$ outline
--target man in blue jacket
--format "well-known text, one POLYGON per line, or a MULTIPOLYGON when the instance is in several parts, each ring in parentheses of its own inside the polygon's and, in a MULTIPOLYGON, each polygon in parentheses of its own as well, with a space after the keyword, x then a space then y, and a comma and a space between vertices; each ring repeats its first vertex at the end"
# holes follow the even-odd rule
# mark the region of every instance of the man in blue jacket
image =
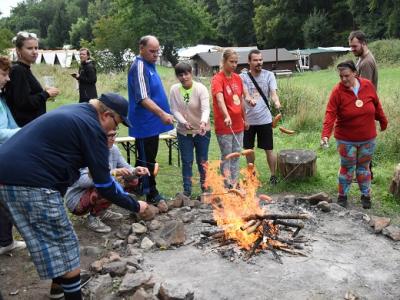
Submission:
POLYGON ((130 126, 128 118, 128 102, 121 95, 108 93, 86 103, 63 106, 41 116, 25 126, 16 134, 0 147, 0 203, 6 207, 19 231, 23 237, 41 279, 53 279, 53 286, 61 285, 66 300, 81 299, 79 242, 64 207, 63 196, 68 188, 79 178, 79 168, 88 167, 96 188, 100 195, 117 205, 134 212, 144 212, 147 206, 145 202, 137 201, 130 195, 124 192, 121 187, 111 176, 108 162, 109 150, 107 144, 107 133, 116 130, 119 123, 130 126))
POLYGON ((138 155, 136 165, 148 168, 151 174, 150 178, 145 178, 142 182, 143 192, 147 197, 147 202, 156 204, 162 212, 168 209, 166 204, 156 187, 156 182, 153 174, 159 143, 159 134, 173 129, 173 117, 171 114, 166 94, 155 65, 160 53, 160 47, 159 42, 156 37, 148 35, 141 38, 139 42, 140 55, 136 56, 132 64, 128 74, 129 112, 129 119, 135 122, 129 131, 129 135, 136 138, 136 147, 138 155))
MULTIPOLYGON (((17 125, 7 105, 4 97, 2 92, 5 85, 10 80, 9 76, 9 72, 11 67, 11 61, 6 57, 0 55, 0 91, 1 89, 0 98, 0 147, 8 139, 12 136, 20 129, 17 125)), ((12 250, 25 248, 26 246, 25 242, 21 241, 14 241, 12 233, 12 222, 5 210, 0 203, 0 255, 10 252, 12 250)))

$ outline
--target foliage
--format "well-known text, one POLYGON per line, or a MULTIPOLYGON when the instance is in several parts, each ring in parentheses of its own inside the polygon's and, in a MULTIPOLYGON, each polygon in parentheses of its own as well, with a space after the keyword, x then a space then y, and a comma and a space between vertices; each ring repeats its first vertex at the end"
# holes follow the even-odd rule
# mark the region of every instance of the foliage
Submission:
POLYGON ((243 0, 239 1, 225 0, 217 0, 218 8, 218 20, 217 24, 218 34, 224 37, 230 45, 241 46, 254 45, 256 41, 252 19, 254 16, 253 0, 243 0))
POLYGON ((11 41, 14 35, 10 30, 6 28, 2 28, 1 30, 0 28, 0 54, 5 54, 6 51, 5 50, 9 48, 13 47, 12 43, 11 41))
POLYGON ((76 23, 71 25, 71 29, 69 32, 70 42, 73 47, 78 48, 80 47, 80 42, 82 39, 86 40, 90 40, 92 39, 92 35, 90 23, 88 18, 78 18, 77 22, 76 23))
POLYGON ((327 46, 331 45, 332 41, 333 28, 328 20, 328 14, 314 9, 314 11, 310 14, 308 18, 303 25, 303 31, 305 47, 309 48, 313 48, 321 46, 327 46))

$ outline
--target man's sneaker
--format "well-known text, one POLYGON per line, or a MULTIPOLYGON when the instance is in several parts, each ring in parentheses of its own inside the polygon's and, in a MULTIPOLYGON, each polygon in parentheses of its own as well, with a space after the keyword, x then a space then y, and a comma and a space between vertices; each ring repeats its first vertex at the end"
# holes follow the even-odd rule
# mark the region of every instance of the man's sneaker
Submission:
POLYGON ((269 181, 270 185, 274 185, 273 186, 277 185, 278 181, 278 178, 274 175, 271 176, 269 181))
POLYGON ((107 210, 100 216, 101 220, 119 220, 123 218, 123 215, 120 213, 115 212, 111 210, 107 210))
POLYGON ((347 196, 345 196, 339 195, 338 197, 337 204, 339 204, 341 206, 346 208, 347 206, 347 196))
POLYGON ((9 245, 4 247, 0 247, 0 255, 5 254, 13 250, 23 249, 26 248, 26 243, 23 241, 14 241, 9 245))
POLYGON ((87 218, 87 224, 88 228, 96 232, 102 233, 106 233, 111 232, 111 227, 110 227, 105 224, 97 217, 90 215, 87 218))
POLYGON ((370 196, 361 195, 361 199, 362 207, 365 209, 370 209, 371 207, 371 200, 370 196))

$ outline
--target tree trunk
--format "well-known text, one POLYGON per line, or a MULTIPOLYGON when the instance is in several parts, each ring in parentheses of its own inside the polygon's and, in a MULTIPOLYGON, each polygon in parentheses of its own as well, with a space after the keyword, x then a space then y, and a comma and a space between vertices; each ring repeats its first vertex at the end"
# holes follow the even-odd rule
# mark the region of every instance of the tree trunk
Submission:
POLYGON ((395 170, 394 175, 391 182, 390 187, 389 189, 392 194, 396 197, 400 197, 400 164, 398 164, 395 170))
POLYGON ((295 179, 314 176, 316 173, 316 161, 317 157, 314 151, 301 149, 294 149, 290 150, 281 150, 278 154, 278 171, 284 179, 295 179))

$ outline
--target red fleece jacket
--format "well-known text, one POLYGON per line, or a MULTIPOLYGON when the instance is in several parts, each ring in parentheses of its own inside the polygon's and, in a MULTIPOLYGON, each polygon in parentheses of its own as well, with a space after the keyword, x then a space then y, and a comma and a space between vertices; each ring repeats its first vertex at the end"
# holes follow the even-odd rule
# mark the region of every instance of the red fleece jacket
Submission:
POLYGON ((337 84, 332 90, 327 107, 323 124, 322 137, 330 137, 334 127, 334 135, 336 139, 347 141, 356 142, 366 141, 375 138, 377 134, 375 124, 375 120, 379 121, 381 130, 382 131, 386 129, 388 122, 383 110, 380 102, 373 85, 368 79, 358 78, 360 86, 357 98, 352 90, 347 88, 341 83, 337 84), (357 99, 361 99, 364 104, 362 107, 356 107, 355 103, 357 99))

